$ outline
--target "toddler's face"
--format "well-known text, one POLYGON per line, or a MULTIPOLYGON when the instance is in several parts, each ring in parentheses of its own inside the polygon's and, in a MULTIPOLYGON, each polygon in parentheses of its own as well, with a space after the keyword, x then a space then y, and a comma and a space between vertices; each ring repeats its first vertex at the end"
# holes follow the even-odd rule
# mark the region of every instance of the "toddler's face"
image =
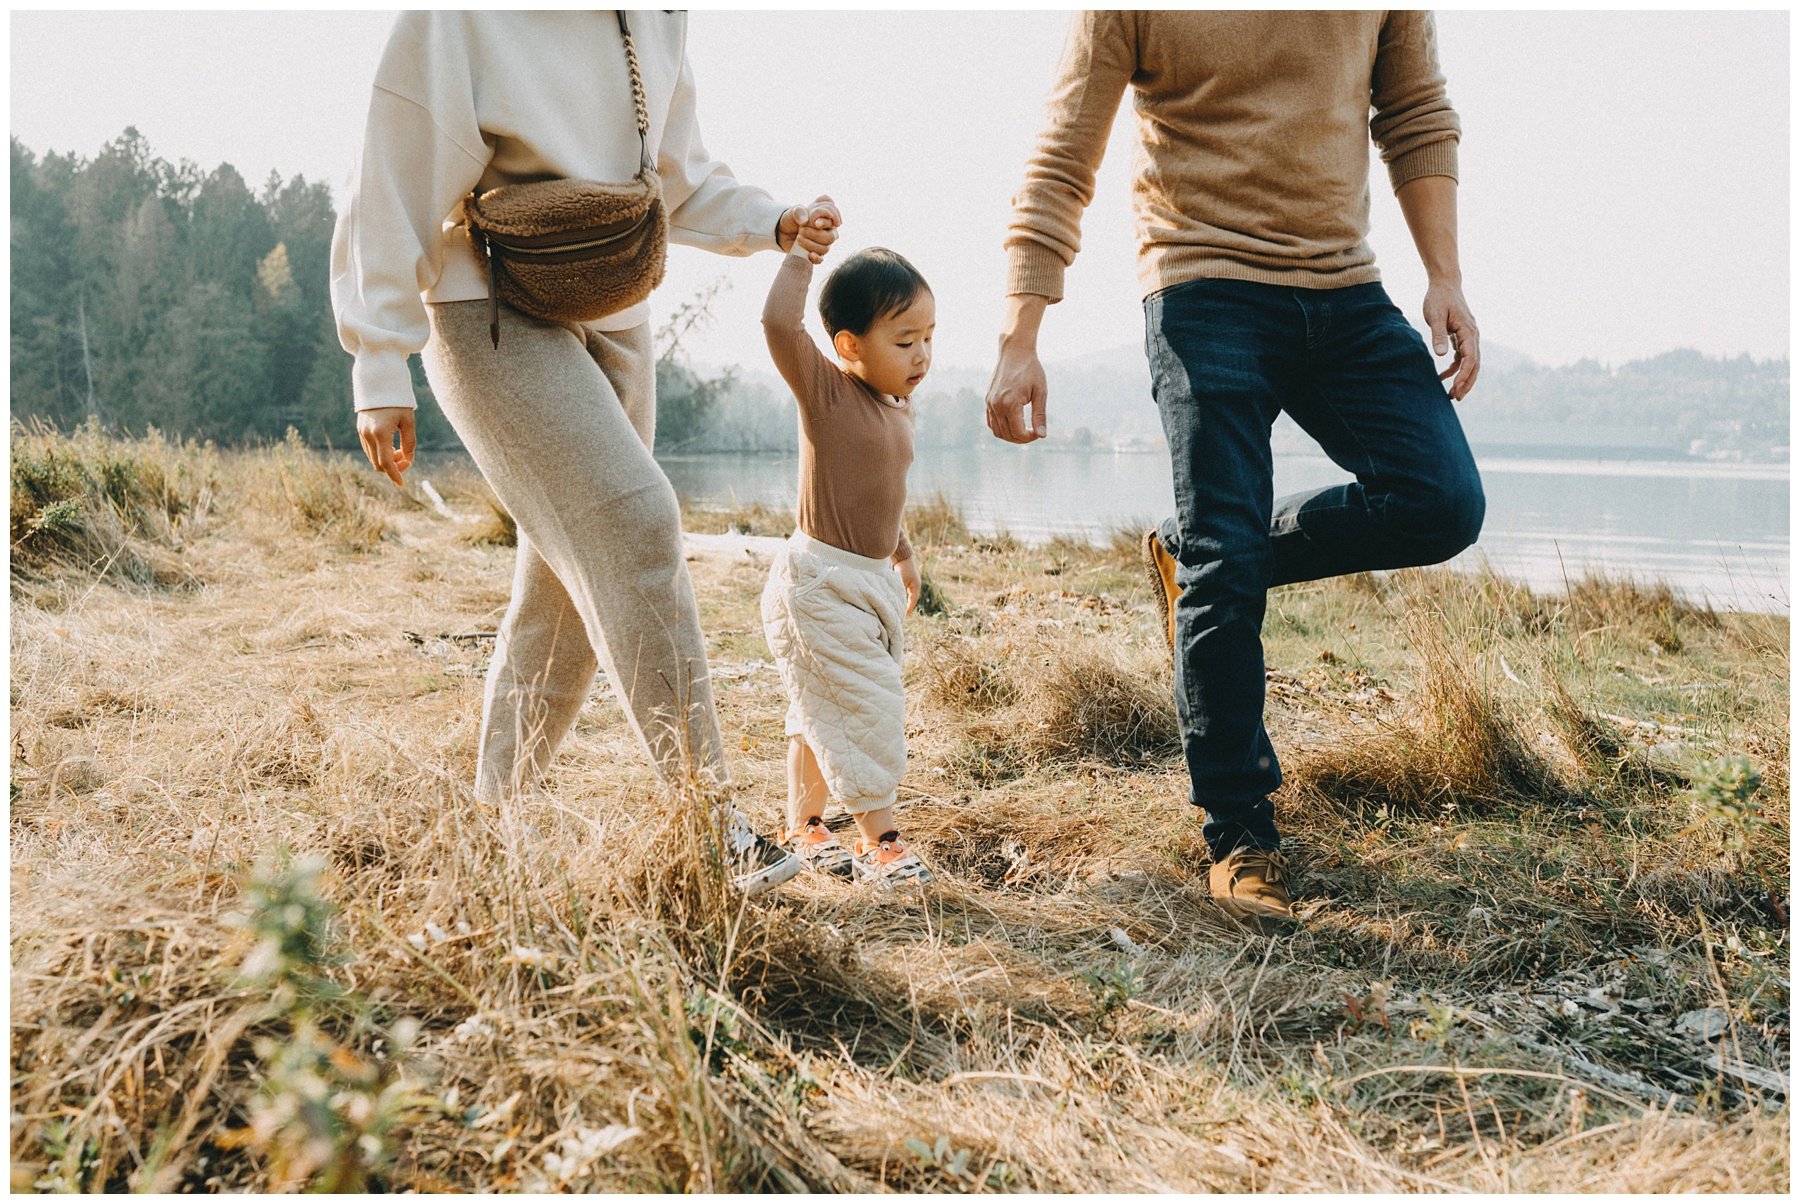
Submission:
POLYGON ((879 318, 857 341, 859 375, 876 390, 897 397, 909 397, 928 372, 932 356, 932 340, 935 327, 935 300, 929 292, 921 292, 905 309, 879 318))

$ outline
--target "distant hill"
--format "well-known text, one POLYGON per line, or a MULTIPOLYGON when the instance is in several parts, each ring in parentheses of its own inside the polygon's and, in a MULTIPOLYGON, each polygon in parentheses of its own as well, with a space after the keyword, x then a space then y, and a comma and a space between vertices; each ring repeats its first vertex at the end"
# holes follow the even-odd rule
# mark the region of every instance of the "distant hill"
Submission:
MULTIPOLYGON (((1788 455, 1788 360, 1708 356, 1686 348, 1608 368, 1591 359, 1559 367, 1544 366, 1517 349, 1491 342, 1484 347, 1482 374, 1476 392, 1459 407, 1463 423, 1476 447, 1491 454, 1565 455, 1785 461, 1788 455)), ((1151 396, 1149 373, 1141 346, 1123 346, 1047 362, 1052 438, 1114 445, 1161 440, 1160 422, 1151 396)), ((985 393, 990 369, 947 367, 934 370, 925 394, 985 393)), ((1300 448, 1311 443, 1285 416, 1276 427, 1277 446, 1300 448)))
MULTIPOLYGON (((1477 391, 1458 408, 1472 444, 1483 454, 1546 457, 1697 459, 1785 462, 1788 457, 1788 359, 1714 358, 1686 348, 1608 368, 1591 359, 1558 367, 1544 366, 1517 349, 1489 343, 1477 391)), ((1124 447, 1160 444, 1163 436, 1141 347, 1127 345, 1045 363, 1050 392, 1051 439, 1057 442, 1124 447)), ((760 368, 738 373, 707 435, 692 450, 722 450, 731 447, 792 451, 792 414, 786 412, 786 389, 772 372, 760 368)), ((935 367, 920 395, 920 446, 960 446, 984 429, 983 404, 992 366, 947 365, 935 367)), ((1316 445, 1284 415, 1275 425, 1274 442, 1283 450, 1312 450, 1316 445)))

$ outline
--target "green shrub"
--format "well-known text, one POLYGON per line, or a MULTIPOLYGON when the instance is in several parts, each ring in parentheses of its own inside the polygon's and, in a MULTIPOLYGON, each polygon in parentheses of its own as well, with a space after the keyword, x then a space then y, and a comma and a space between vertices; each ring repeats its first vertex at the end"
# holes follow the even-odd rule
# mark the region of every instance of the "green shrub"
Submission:
POLYGON ((192 575, 169 553, 181 549, 185 526, 205 509, 214 472, 212 447, 168 442, 154 428, 139 440, 109 436, 93 421, 66 435, 39 421, 28 427, 15 424, 11 438, 10 517, 12 567, 27 579, 72 570, 149 585, 170 585, 192 580, 192 575))

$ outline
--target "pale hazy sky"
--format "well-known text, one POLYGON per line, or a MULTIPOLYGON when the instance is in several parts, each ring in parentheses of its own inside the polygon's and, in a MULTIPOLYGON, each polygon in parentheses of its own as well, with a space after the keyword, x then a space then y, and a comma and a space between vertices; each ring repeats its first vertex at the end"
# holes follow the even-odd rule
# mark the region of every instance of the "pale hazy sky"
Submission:
MULTIPOLYGON (((1439 12, 1441 52, 1452 99, 1462 114, 1462 248, 1467 293, 1487 338, 1556 364, 1589 355, 1611 363, 1687 345, 1712 353, 1788 354, 1789 15, 1784 12, 1439 12)), ((845 211, 844 247, 886 244, 914 259, 932 282, 939 301, 939 363, 971 366, 991 363, 1004 273, 1003 230, 1068 18, 1063 12, 761 12, 696 11, 690 41, 706 144, 741 177, 793 202, 830 191, 845 211)), ((389 11, 245 12, 13 12, 10 131, 32 149, 91 154, 132 124, 164 159, 233 164, 255 187, 270 170, 327 180, 340 190, 360 141, 369 81, 393 17, 389 11)), ((1142 342, 1127 183, 1133 119, 1126 104, 1084 226, 1084 249, 1045 328, 1047 359, 1142 342)), ((720 275, 730 279, 711 328, 691 341, 699 359, 763 366, 757 316, 778 261, 772 253, 736 261, 676 247, 659 314, 720 275)), ((1390 294, 1416 322, 1424 280, 1384 176, 1376 172, 1373 240, 1390 294)))

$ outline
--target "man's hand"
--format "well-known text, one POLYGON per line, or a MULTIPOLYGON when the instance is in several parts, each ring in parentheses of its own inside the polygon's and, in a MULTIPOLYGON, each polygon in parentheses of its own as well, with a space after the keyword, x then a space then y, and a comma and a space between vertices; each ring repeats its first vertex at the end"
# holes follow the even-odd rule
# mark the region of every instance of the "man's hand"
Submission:
POLYGON ((1047 380, 1036 350, 1037 333, 1048 300, 1040 296, 1021 294, 1008 297, 1008 310, 1004 321, 999 358, 986 395, 986 421, 993 434, 1003 440, 1023 444, 1046 436, 1047 380))
POLYGON ((778 224, 777 239, 781 251, 807 255, 813 264, 819 264, 838 236, 838 228, 842 223, 841 213, 829 196, 820 196, 811 204, 792 207, 783 213, 778 224))
POLYGON ((897 562, 895 566, 899 574, 907 596, 906 613, 911 614, 916 607, 921 596, 922 584, 922 575, 915 556, 909 556, 907 559, 897 562))
POLYGON ((1004 440, 1024 445, 1046 435, 1047 382, 1043 368, 1035 350, 1003 350, 987 391, 986 406, 987 423, 994 436, 1004 440))
POLYGON ((1433 175, 1416 178, 1398 188, 1396 195, 1430 281, 1423 304, 1423 316, 1432 333, 1432 349, 1439 358, 1455 351, 1453 362, 1439 374, 1439 380, 1455 376, 1448 393, 1453 400, 1461 401, 1475 385, 1480 359, 1479 332, 1462 292, 1457 239, 1457 182, 1449 176, 1433 175))
POLYGON ((413 463, 415 444, 415 410, 407 407, 386 407, 359 411, 357 415, 357 432, 364 451, 373 466, 391 479, 397 487, 403 487, 402 475, 413 463), (400 448, 396 451, 393 441, 397 432, 400 438, 400 448))
POLYGON ((1454 349, 1454 357, 1448 367, 1439 373, 1440 381, 1455 375, 1448 392, 1452 400, 1461 401, 1474 387, 1480 369, 1480 334, 1459 285, 1434 283, 1429 286, 1424 300, 1423 315, 1431 331, 1434 355, 1442 357, 1454 349))

